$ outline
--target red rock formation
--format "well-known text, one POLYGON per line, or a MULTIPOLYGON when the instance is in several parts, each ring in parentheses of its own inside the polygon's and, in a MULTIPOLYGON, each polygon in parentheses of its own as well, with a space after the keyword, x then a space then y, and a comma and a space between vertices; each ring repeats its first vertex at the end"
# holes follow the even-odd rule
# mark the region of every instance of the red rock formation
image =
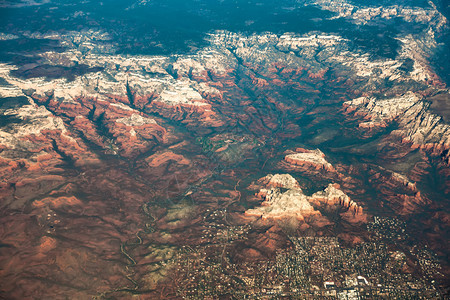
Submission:
POLYGON ((422 196, 421 192, 417 189, 416 184, 410 181, 407 177, 393 172, 382 169, 369 169, 369 175, 370 173, 369 182, 375 186, 378 191, 380 191, 388 206, 397 213, 402 215, 406 215, 423 211, 426 206, 430 204, 430 200, 426 197, 422 196))
POLYGON ((176 154, 171 151, 166 151, 168 152, 157 153, 147 158, 146 161, 150 167, 158 167, 164 164, 166 164, 170 161, 174 161, 178 164, 184 165, 188 165, 192 163, 187 159, 181 155, 176 154))
POLYGON ((64 197, 51 198, 53 197, 48 197, 41 200, 37 200, 33 202, 33 206, 37 208, 42 208, 46 207, 52 209, 60 209, 63 207, 72 209, 72 207, 76 207, 77 205, 79 209, 84 204, 79 199, 74 196, 65 197, 63 196, 64 197))
POLYGON ((377 99, 373 97, 361 97, 344 103, 344 109, 347 114, 352 114, 358 116, 362 116, 365 121, 360 122, 359 126, 363 128, 379 128, 385 127, 394 121, 398 122, 399 128, 390 134, 401 138, 403 142, 411 145, 412 149, 419 148, 423 149, 437 156, 442 156, 446 162, 450 145, 450 126, 446 124, 442 121, 442 117, 433 114, 429 112, 429 103, 422 101, 420 95, 408 92, 403 95, 390 99, 377 99))
POLYGON ((171 105, 155 100, 151 104, 146 106, 146 111, 153 113, 157 113, 165 117, 173 120, 180 121, 185 124, 189 126, 196 126, 205 127, 203 126, 219 127, 224 125, 223 121, 217 116, 215 112, 211 109, 211 105, 207 104, 199 106, 192 104, 183 104, 171 105))
POLYGON ((316 72, 312 72, 311 70, 308 70, 308 77, 312 79, 318 79, 323 80, 324 78, 324 76, 328 71, 330 69, 326 68, 316 72))
POLYGON ((298 166, 305 169, 312 168, 318 170, 324 170, 330 172, 336 172, 333 166, 325 160, 325 154, 318 149, 314 150, 309 150, 301 148, 297 148, 295 151, 296 153, 286 155, 284 159, 287 162, 293 165, 298 166))
POLYGON ((301 222, 298 225, 305 222, 313 226, 320 227, 331 224, 321 214, 317 209, 330 209, 334 210, 338 207, 343 208, 345 212, 342 216, 352 222, 366 222, 367 217, 362 208, 341 191, 338 185, 334 185, 330 184, 325 190, 317 192, 311 196, 304 195, 296 180, 291 176, 287 174, 282 175, 277 174, 275 175, 269 175, 259 180, 257 184, 262 184, 265 188, 260 189, 256 197, 264 200, 258 208, 247 210, 244 215, 251 216, 257 216, 263 219, 278 220, 282 220, 288 218, 294 218, 301 222), (280 187, 288 190, 281 193, 280 187))

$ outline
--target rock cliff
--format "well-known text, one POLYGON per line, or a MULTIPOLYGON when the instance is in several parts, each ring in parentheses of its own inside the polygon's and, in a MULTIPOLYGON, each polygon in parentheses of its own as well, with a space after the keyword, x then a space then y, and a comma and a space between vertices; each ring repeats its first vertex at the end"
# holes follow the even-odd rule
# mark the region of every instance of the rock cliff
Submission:
POLYGON ((249 216, 259 216, 265 219, 270 219, 274 220, 292 217, 300 221, 312 222, 309 220, 316 218, 322 219, 321 224, 328 223, 322 215, 320 209, 335 207, 339 207, 343 208, 345 212, 352 216, 353 221, 357 221, 365 220, 362 208, 354 202, 336 185, 330 184, 323 190, 317 192, 310 196, 305 195, 298 183, 290 174, 279 174, 271 175, 271 174, 257 181, 264 186, 257 192, 257 197, 264 200, 259 207, 245 211, 245 214, 249 216))

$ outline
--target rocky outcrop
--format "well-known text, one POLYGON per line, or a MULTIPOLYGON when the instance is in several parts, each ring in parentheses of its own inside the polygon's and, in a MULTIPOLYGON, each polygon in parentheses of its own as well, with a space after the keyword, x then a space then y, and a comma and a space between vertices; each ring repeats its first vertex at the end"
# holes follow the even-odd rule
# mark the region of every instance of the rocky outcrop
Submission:
POLYGON ((308 196, 304 195, 296 180, 290 174, 278 174, 274 175, 268 175, 260 181, 266 182, 268 188, 264 188, 259 191, 258 196, 264 200, 261 207, 248 210, 245 213, 250 216, 260 216, 265 219, 274 219, 288 217, 294 217, 300 220, 304 220, 304 217, 315 214, 319 214, 308 201, 308 196), (279 188, 288 189, 285 191, 279 188))
POLYGON ((270 174, 265 177, 261 179, 260 180, 261 183, 268 186, 268 187, 275 188, 281 188, 297 190, 301 190, 299 184, 295 178, 288 174, 276 174, 274 175, 270 174))
POLYGON ((146 159, 146 161, 150 167, 159 167, 172 161, 178 164, 183 165, 189 165, 192 163, 187 159, 182 156, 183 155, 176 154, 171 151, 167 151, 167 152, 160 153, 156 153, 146 159))
POLYGON ((120 150, 120 154, 125 157, 134 157, 137 155, 146 151, 157 144, 162 144, 167 142, 167 136, 165 128, 159 126, 155 120, 151 118, 143 117, 138 114, 134 113, 130 116, 116 119, 115 122, 108 126, 108 128, 115 140, 116 144, 120 150))
POLYGON ((12 115, 21 120, 21 122, 12 124, 7 128, 0 129, 0 143, 3 149, 2 156, 13 160, 17 158, 17 154, 24 152, 29 153, 25 157, 19 155, 20 159, 38 152, 51 149, 57 152, 59 156, 73 160, 73 162, 79 165, 94 163, 98 161, 96 156, 88 151, 86 151, 87 147, 82 141, 76 139, 73 134, 68 131, 62 119, 53 115, 52 113, 42 106, 39 107, 34 104, 29 104, 16 109, 9 109, 4 112, 5 115, 12 115))
POLYGON ((352 217, 348 220, 357 221, 365 221, 366 217, 363 212, 363 208, 349 198, 343 191, 339 189, 339 185, 335 184, 329 184, 323 191, 319 191, 312 195, 309 201, 319 207, 324 206, 341 206, 346 210, 346 214, 350 215, 352 217))
MULTIPOLYGON (((439 117, 428 112, 427 96, 442 90, 443 84, 430 65, 430 55, 438 48, 437 35, 445 26, 433 7, 363 7, 343 1, 313 1, 321 8, 336 12, 307 22, 322 24, 323 18, 343 17, 338 33, 313 32, 276 34, 268 32, 251 34, 217 31, 207 34, 206 45, 192 53, 162 56, 117 54, 109 33, 90 30, 75 32, 22 33, 26 39, 57 40, 64 48, 37 53, 32 64, 0 63, 0 113, 3 117, 0 130, 0 238, 5 247, 0 247, 0 279, 5 288, 0 292, 13 298, 64 298, 63 294, 82 299, 96 297, 123 298, 130 292, 154 299, 146 293, 155 287, 155 293, 164 290, 156 283, 166 279, 174 293, 164 298, 177 298, 170 264, 181 256, 197 255, 202 258, 199 270, 207 261, 215 271, 219 265, 238 275, 248 266, 233 264, 230 251, 239 252, 241 261, 262 261, 288 247, 286 232, 326 235, 343 231, 354 240, 361 240, 362 222, 366 222, 365 202, 381 211, 414 217, 441 208, 419 184, 436 167, 437 186, 449 194, 450 169, 422 151, 414 151, 405 163, 400 160, 409 154, 409 146, 425 148, 449 161, 448 129, 439 117), (374 55, 370 48, 386 37, 352 37, 361 30, 390 26, 398 23, 400 35, 385 39, 394 44, 391 55, 374 55), (242 190, 245 181, 282 170, 297 176, 302 184, 289 174, 269 175, 253 183, 249 189, 257 192, 253 198, 242 190), (398 125, 389 142, 370 139, 374 132, 388 131, 394 123, 398 125), (364 163, 381 163, 404 170, 406 176, 364 163), (329 157, 320 150, 294 149, 300 144, 323 149, 329 157), (412 30, 404 34, 401 19, 407 21, 412 30), (337 113, 343 102, 355 98, 344 104, 347 116, 337 113), (399 137, 405 141, 400 150, 395 144, 399 137), (355 120, 361 125, 353 128, 355 120)), ((22 37, 0 33, 0 39, 8 41, 22 37)), ((430 218, 428 231, 434 233, 436 228, 430 218)), ((447 215, 435 215, 446 222, 447 215)), ((378 45, 382 54, 385 45, 378 45)))
POLYGON ((421 100, 421 97, 411 92, 409 92, 396 98, 380 99, 365 97, 358 98, 344 103, 345 112, 349 114, 360 116, 362 120, 359 124, 360 127, 365 129, 370 128, 385 127, 395 121, 398 125, 398 129, 392 131, 392 135, 401 137, 404 142, 411 143, 413 148, 422 148, 428 150, 437 155, 441 155, 446 160, 448 160, 448 149, 450 149, 450 126, 442 121, 442 117, 431 113, 428 110, 430 104, 421 100))
POLYGON ((298 166, 304 168, 312 168, 318 170, 323 170, 331 172, 335 171, 334 167, 325 159, 325 154, 321 150, 317 149, 313 150, 309 150, 301 148, 297 148, 295 151, 296 153, 286 155, 284 159, 287 162, 293 165, 298 166))
MULTIPOLYGON (((94 52, 95 48, 108 39, 106 33, 89 31, 82 33, 71 32, 57 37, 74 50, 61 53, 45 52, 40 63, 50 65, 72 66, 76 63, 97 70, 80 76, 69 82, 62 78, 51 80, 35 77, 25 80, 13 76, 14 66, 4 64, 0 66, 0 76, 6 80, 9 86, 0 88, 0 96, 28 96, 67 123, 69 118, 72 126, 90 141, 103 148, 105 152, 132 158, 168 140, 166 124, 163 120, 178 121, 193 130, 208 132, 219 129, 224 126, 243 126, 261 135, 277 131, 279 136, 294 137, 300 134, 299 126, 290 118, 284 118, 282 126, 280 115, 285 114, 300 115, 304 108, 293 104, 281 94, 277 87, 315 94, 320 93, 315 85, 327 80, 327 84, 348 86, 352 93, 359 94, 362 90, 368 93, 383 80, 413 80, 425 83, 427 78, 417 78, 423 73, 418 65, 426 65, 426 61, 411 43, 416 37, 410 36, 405 40, 402 52, 402 59, 378 59, 365 55, 353 55, 351 41, 340 36, 312 33, 300 35, 289 33, 278 35, 269 33, 249 35, 218 31, 208 36, 210 46, 194 54, 174 57, 148 57, 111 55, 107 50, 94 52), (157 124, 147 124, 140 128, 115 121, 135 115, 156 120, 157 124), (403 60, 409 57, 417 70, 406 74, 403 70, 403 60), (252 95, 262 92, 266 95, 264 101, 251 102, 252 95)), ((382 125, 388 121, 382 119, 378 124, 376 120, 360 124, 367 127, 382 125)), ((303 104, 314 103, 314 99, 305 99, 303 104)), ((345 99, 343 95, 336 94, 336 100, 345 99)), ((48 38, 45 34, 32 37, 48 38)))
POLYGON ((339 14, 333 18, 341 17, 349 19, 358 24, 367 24, 374 20, 383 19, 389 20, 395 18, 401 18, 408 22, 426 24, 434 23, 432 24, 439 28, 445 25, 446 21, 444 16, 440 13, 432 2, 429 7, 411 7, 399 5, 392 5, 388 6, 382 5, 378 6, 374 5, 358 5, 346 0, 337 0, 339 1, 325 0, 314 1, 308 0, 302 0, 302 2, 314 4, 322 8, 322 9, 332 11, 339 14))
POLYGON ((430 204, 430 200, 425 196, 421 192, 417 187, 416 183, 411 181, 407 176, 379 167, 373 166, 367 169, 369 174, 368 181, 374 186, 376 190, 381 192, 384 202, 383 206, 387 206, 397 214, 402 215, 408 215, 420 212, 426 210, 430 204))
POLYGON ((270 219, 274 220, 292 217, 302 221, 311 217, 318 217, 322 218, 322 214, 316 209, 332 206, 338 206, 343 208, 346 213, 352 216, 353 221, 360 221, 365 220, 365 215, 362 208, 354 202, 341 190, 335 185, 331 184, 322 191, 319 191, 310 196, 305 195, 296 180, 290 174, 281 174, 271 175, 271 174, 259 180, 264 187, 259 190, 257 197, 264 200, 259 207, 245 211, 245 214, 249 216, 258 216, 264 219, 270 219))

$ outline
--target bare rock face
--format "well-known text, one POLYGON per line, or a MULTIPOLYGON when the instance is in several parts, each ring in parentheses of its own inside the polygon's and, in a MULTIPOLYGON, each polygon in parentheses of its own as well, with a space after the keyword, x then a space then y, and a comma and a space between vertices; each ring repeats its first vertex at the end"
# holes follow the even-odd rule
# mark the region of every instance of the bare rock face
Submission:
MULTIPOLYGON (((274 34, 269 32, 249 34, 220 31, 207 34, 206 46, 192 53, 161 56, 116 54, 106 32, 22 33, 24 38, 60 41, 63 49, 36 54, 38 62, 24 66, 0 62, 0 98, 23 98, 27 103, 21 106, 0 110, 8 121, 0 130, 0 239, 6 246, 0 248, 0 280, 7 287, 0 292, 13 298, 63 298, 70 293, 75 298, 125 298, 121 290, 149 298, 177 298, 173 283, 171 263, 185 246, 197 248, 190 254, 215 259, 221 256, 220 266, 236 268, 236 274, 247 266, 231 265, 228 255, 229 249, 239 249, 244 260, 252 256, 257 263, 289 246, 284 225, 305 232, 310 229, 319 236, 331 234, 345 227, 358 231, 367 220, 366 204, 413 219, 429 207, 437 212, 429 221, 428 232, 435 232, 435 221, 441 219, 448 225, 448 215, 421 185, 425 177, 444 187, 447 196, 450 192, 450 168, 437 161, 438 155, 450 164, 450 130, 441 117, 428 111, 427 95, 449 92, 430 64, 430 54, 439 47, 437 36, 447 25, 435 7, 422 8, 397 5, 377 7, 352 4, 345 0, 300 0, 297 4, 314 4, 321 9, 331 11, 325 18, 339 18, 353 28, 407 22, 418 31, 407 34, 401 32, 388 40, 399 45, 392 56, 374 55, 347 34, 318 32, 274 34), (82 65, 90 71, 80 76, 46 78, 41 66, 50 66, 59 71, 82 65), (370 140, 374 132, 387 133, 380 139, 393 139, 383 170, 373 152, 386 145, 370 140), (241 193, 246 178, 257 178, 281 170, 287 174, 268 175, 251 184, 256 196, 241 193), (173 294, 163 297, 160 281, 166 281, 173 294), (397 167, 404 156, 408 159, 397 173, 387 170, 391 165, 397 167), (323 149, 330 157, 320 150, 294 149, 299 145, 323 149), (241 205, 244 200, 254 204, 253 210, 241 205), (234 247, 240 243, 245 244, 244 249, 234 247)), ((0 40, 15 40, 18 36, 0 33, 0 40)), ((219 277, 210 276, 216 290, 219 277)))
POLYGON ((444 123, 441 117, 428 111, 430 104, 421 100, 421 97, 411 92, 409 92, 398 97, 386 99, 380 99, 365 97, 358 98, 344 103, 346 113, 357 115, 362 117, 363 121, 359 122, 359 127, 366 129, 373 128, 385 127, 395 121, 400 127, 396 130, 392 131, 392 135, 401 137, 404 142, 411 143, 413 148, 421 148, 429 150, 435 154, 440 155, 448 159, 448 149, 450 149, 450 126, 444 123))
POLYGON ((347 113, 353 112, 364 117, 364 118, 369 120, 358 125, 363 128, 380 127, 386 127, 391 122, 396 119, 419 102, 421 98, 417 95, 411 92, 409 92, 401 96, 393 98, 379 100, 374 97, 362 97, 343 103, 347 113))
POLYGON ((310 150, 305 149, 301 148, 297 148, 296 151, 298 153, 290 154, 286 155, 284 159, 287 162, 294 165, 306 168, 313 168, 319 170, 324 170, 332 172, 335 171, 334 167, 325 159, 325 155, 320 149, 310 150))
POLYGON ((370 177, 368 179, 369 182, 375 186, 377 190, 383 191, 384 197, 387 201, 387 205, 399 215, 408 215, 423 211, 431 204, 429 199, 421 193, 421 191, 417 188, 417 184, 411 181, 404 175, 381 168, 375 168, 369 170, 370 177))
POLYGON ((319 191, 312 195, 309 201, 316 204, 318 207, 332 205, 341 207, 347 210, 344 214, 346 215, 348 221, 355 222, 366 221, 366 216, 364 212, 363 213, 363 208, 349 198, 343 191, 339 189, 339 185, 330 183, 323 191, 319 191))
POLYGON ((356 220, 360 221, 365 219, 362 208, 354 202, 336 185, 330 184, 323 191, 319 191, 310 196, 305 195, 295 178, 288 174, 280 174, 272 175, 270 174, 265 177, 258 180, 264 187, 259 190, 257 197, 263 199, 261 206, 253 209, 248 210, 244 213, 249 216, 258 216, 264 219, 270 219, 274 220, 286 218, 295 218, 301 221, 307 221, 311 217, 318 219, 325 219, 317 208, 332 206, 338 206, 343 208, 352 216, 354 221, 356 220), (361 216, 357 218, 353 218, 356 216, 361 216))
POLYGON ((260 216, 264 219, 279 219, 287 217, 293 217, 304 221, 305 216, 316 215, 320 215, 320 212, 315 210, 308 200, 308 196, 305 196, 297 181, 290 174, 278 174, 272 175, 270 174, 260 180, 267 188, 261 188, 257 196, 265 200, 260 207, 248 210, 245 213, 250 216, 260 216))
POLYGON ((261 190, 259 195, 263 196, 265 201, 262 204, 263 207, 247 211, 246 214, 249 215, 260 216, 265 219, 269 218, 274 219, 286 217, 295 217, 303 221, 305 215, 319 214, 319 212, 314 209, 308 201, 308 197, 300 190, 289 190, 285 192, 282 192, 278 189, 274 188, 267 190, 261 190))
POLYGON ((261 179, 262 182, 270 187, 274 187, 275 188, 279 187, 289 189, 301 190, 301 189, 296 179, 289 174, 276 174, 274 175, 270 174, 265 177, 261 179))
POLYGON ((341 17, 347 18, 358 24, 366 24, 379 18, 388 20, 394 18, 401 18, 410 22, 428 24, 430 23, 434 25, 438 28, 440 28, 445 25, 446 21, 444 16, 436 10, 435 4, 431 4, 429 8, 409 7, 403 7, 399 5, 383 6, 385 5, 377 6, 367 6, 367 7, 355 5, 348 1, 342 0, 335 1, 333 0, 322 0, 316 1, 306 0, 302 0, 302 2, 309 3, 313 3, 319 6, 323 9, 335 12, 341 17))

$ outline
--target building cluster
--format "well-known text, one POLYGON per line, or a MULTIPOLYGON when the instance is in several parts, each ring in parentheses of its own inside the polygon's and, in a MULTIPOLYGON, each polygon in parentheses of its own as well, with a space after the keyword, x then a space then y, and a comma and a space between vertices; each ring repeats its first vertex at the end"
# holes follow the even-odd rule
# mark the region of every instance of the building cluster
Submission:
POLYGON ((389 240, 395 242, 404 241, 410 238, 410 236, 406 228, 406 223, 396 218, 382 217, 375 216, 373 221, 368 224, 367 227, 368 231, 372 233, 376 238, 384 240, 389 240))
MULTIPOLYGON (((421 263, 429 268, 422 277, 409 272, 404 272, 408 257, 400 250, 393 250, 380 241, 364 242, 351 248, 342 246, 337 237, 290 237, 292 248, 278 251, 275 258, 257 262, 236 263, 227 257, 237 236, 232 231, 225 233, 223 229, 217 231, 218 237, 215 243, 200 246, 196 249, 191 249, 177 258, 180 269, 179 295, 187 299, 207 299, 219 295, 228 295, 238 299, 268 299, 280 297, 289 297, 296 299, 439 299, 440 294, 426 273, 436 271, 438 266, 427 251, 420 251, 421 263), (224 234, 234 238, 224 239, 224 234)), ((235 227, 240 233, 243 228, 235 227)))

